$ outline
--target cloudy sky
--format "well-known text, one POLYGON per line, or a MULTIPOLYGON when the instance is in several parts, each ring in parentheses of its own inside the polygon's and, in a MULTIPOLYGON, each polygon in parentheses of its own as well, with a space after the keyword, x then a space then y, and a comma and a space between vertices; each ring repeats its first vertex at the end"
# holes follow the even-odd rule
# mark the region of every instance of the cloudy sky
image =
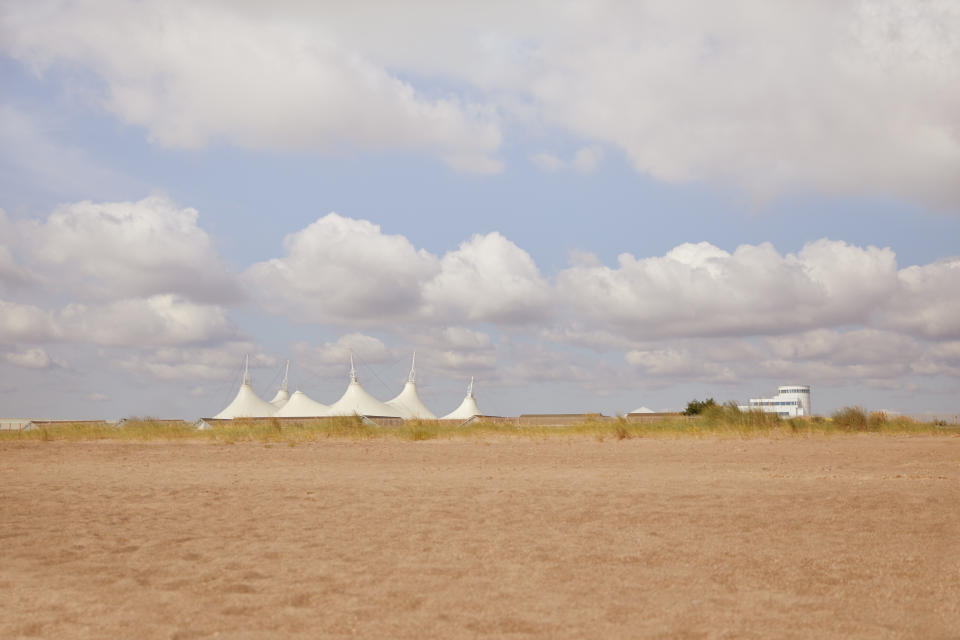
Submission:
POLYGON ((694 397, 747 400, 789 383, 812 384, 815 412, 849 404, 907 412, 960 410, 960 5, 952 1, 709 1, 409 3, 215 2, 7 1, 0 10, 0 415, 44 417, 209 416, 234 395, 244 353, 250 355, 255 390, 271 397, 289 357, 291 385, 328 404, 344 390, 351 348, 367 390, 386 400, 398 392, 415 349, 422 397, 439 414, 454 409, 473 375, 481 408, 495 414, 676 408, 694 397))

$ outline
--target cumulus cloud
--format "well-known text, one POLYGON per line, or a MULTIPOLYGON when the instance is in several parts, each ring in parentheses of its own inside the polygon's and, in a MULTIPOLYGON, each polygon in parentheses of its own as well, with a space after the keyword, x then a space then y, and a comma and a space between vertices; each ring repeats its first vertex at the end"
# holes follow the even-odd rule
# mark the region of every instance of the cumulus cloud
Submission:
POLYGON ((285 256, 254 264, 246 270, 244 277, 268 311, 283 314, 294 320, 368 324, 380 322, 386 317, 402 317, 415 311, 419 305, 421 284, 438 270, 437 258, 423 250, 417 250, 404 236, 383 234, 379 226, 364 220, 355 220, 330 213, 303 229, 286 237, 284 241, 285 256))
POLYGON ((452 94, 430 98, 368 57, 322 23, 311 26, 293 16, 254 15, 234 4, 223 6, 185 2, 130 2, 119 0, 105 3, 38 3, 5 11, 0 27, 0 40, 9 54, 41 69, 62 61, 92 69, 104 86, 102 105, 125 121, 145 127, 153 140, 170 147, 197 148, 216 140, 256 149, 327 150, 348 144, 375 149, 418 149, 436 153, 460 168, 485 172, 497 170, 496 161, 489 157, 501 143, 495 110, 485 105, 468 103, 452 94))
POLYGON ((0 343, 44 343, 60 341, 78 342, 115 346, 152 346, 214 342, 235 338, 240 333, 221 306, 197 304, 174 295, 160 295, 147 298, 124 299, 95 305, 72 303, 56 311, 46 310, 36 306, 0 300, 0 343))
POLYGON ((340 336, 337 340, 317 346, 313 346, 304 342, 296 343, 293 348, 298 357, 306 366, 323 367, 332 366, 343 372, 348 370, 351 353, 356 361, 368 363, 382 363, 391 361, 397 356, 378 338, 361 333, 356 332, 340 336))
POLYGON ((655 386, 666 386, 691 381, 732 385, 754 380, 776 380, 817 385, 844 386, 864 385, 876 389, 903 390, 916 387, 916 380, 922 377, 947 376, 960 377, 960 341, 932 343, 922 338, 869 328, 820 329, 770 337, 758 341, 750 338, 699 338, 658 341, 643 348, 627 351, 624 358, 645 381, 655 386))
POLYGON ((771 337, 766 340, 772 354, 779 358, 794 360, 826 360, 832 363, 842 365, 865 364, 877 364, 908 361, 920 357, 924 350, 922 346, 916 339, 901 334, 873 329, 860 329, 843 332, 829 329, 818 329, 793 335, 771 337))
POLYGON ((405 236, 383 234, 379 225, 330 213, 300 231, 287 236, 284 242, 285 256, 251 265, 243 277, 266 310, 299 321, 319 321, 340 324, 387 326, 391 323, 409 321, 448 322, 473 321, 515 323, 524 322, 549 313, 550 287, 528 253, 496 232, 475 236, 441 258, 413 246, 405 236))
POLYGON ((637 170, 668 182, 701 181, 733 185, 762 198, 793 190, 873 194, 879 185, 890 194, 954 210, 960 198, 960 119, 959 8, 950 0, 795 2, 788 0, 742 0, 731 6, 689 0, 536 4, 485 3, 481 6, 382 4, 371 21, 368 8, 294 2, 272 3, 269 12, 255 3, 115 2, 23 3, 6 9, 0 22, 0 42, 7 53, 40 70, 58 63, 79 84, 92 74, 104 88, 102 105, 125 121, 145 127, 152 139, 169 146, 196 147, 217 139, 257 149, 328 149, 344 145, 427 150, 466 170, 496 171, 502 120, 565 133, 588 143, 620 149, 637 170))
POLYGON ((562 169, 565 165, 564 161, 557 156, 546 152, 541 152, 531 157, 531 162, 536 166, 543 171, 552 173, 562 169))
POLYGON ((531 384, 547 384, 556 383, 570 385, 589 390, 598 395, 605 395, 635 384, 635 380, 627 377, 622 366, 618 367, 603 359, 581 353, 575 355, 553 348, 549 345, 541 343, 519 343, 509 345, 503 349, 505 362, 501 366, 496 377, 501 385, 521 388, 531 384))
POLYGON ((530 158, 531 162, 541 170, 550 173, 556 172, 562 169, 571 168, 581 173, 592 173, 598 169, 603 159, 603 153, 601 148, 597 146, 579 148, 569 160, 565 160, 556 155, 544 152, 536 154, 530 158))
POLYGON ((21 239, 35 269, 44 276, 49 286, 69 291, 74 296, 99 299, 160 294, 180 294, 198 301, 213 302, 237 301, 239 289, 232 275, 220 260, 209 236, 197 226, 198 212, 191 208, 181 208, 164 196, 152 196, 136 202, 78 202, 57 207, 45 220, 26 223, 21 230, 21 239))
POLYGON ((885 325, 896 329, 936 339, 951 338, 960 338, 960 258, 951 258, 924 265, 907 267, 898 273, 900 288, 897 296, 889 301, 884 310, 885 325))
POLYGON ((496 368, 498 360, 496 347, 489 334, 461 326, 449 326, 414 332, 405 336, 406 341, 416 348, 418 353, 417 359, 422 369, 435 375, 461 377, 472 375, 490 375, 496 368))
POLYGON ((59 339, 62 335, 62 331, 51 312, 42 309, 36 306, 4 300, 0 300, 0 342, 9 344, 22 342, 29 343, 47 342, 59 339))
POLYGON ((661 257, 639 259, 629 254, 619 255, 617 268, 582 262, 560 272, 556 280, 559 293, 581 315, 602 326, 634 339, 669 336, 740 335, 783 333, 808 328, 867 322, 884 301, 898 290, 895 254, 888 249, 862 248, 823 239, 809 244, 796 254, 781 255, 769 244, 741 245, 732 254, 705 242, 680 245, 661 257))
MULTIPOLYGON (((191 382, 202 381, 224 381, 237 379, 245 357, 249 357, 249 365, 252 370, 277 367, 280 361, 274 356, 266 354, 260 347, 250 341, 236 340, 209 347, 202 346, 164 347, 149 349, 126 350, 110 357, 114 364, 123 370, 140 377, 169 381, 191 382)), ((193 395, 205 395, 206 391, 193 393, 193 395)))
POLYGON ((424 285, 423 294, 427 316, 443 318, 449 317, 473 321, 498 322, 507 324, 525 322, 548 315, 552 299, 550 287, 529 254, 497 232, 475 236, 459 245, 457 250, 446 253, 440 263, 440 271, 432 280, 424 285))
POLYGON ((52 358, 42 347, 33 347, 20 352, 11 352, 4 354, 4 359, 8 362, 16 366, 33 369, 45 369, 54 366, 65 367, 66 363, 58 358, 52 358))
POLYGON ((489 334, 460 326, 448 326, 439 329, 435 329, 425 333, 416 334, 413 338, 419 345, 432 349, 453 349, 459 351, 479 351, 493 349, 493 343, 489 334))
POLYGON ((167 294, 142 298, 124 299, 97 305, 71 303, 57 313, 56 320, 64 338, 79 342, 91 342, 99 345, 143 347, 150 346, 213 343, 239 337, 239 331, 221 306, 195 303, 177 296, 167 294))
POLYGON ((642 368, 648 376, 675 380, 682 379, 693 379, 712 382, 732 382, 737 380, 738 376, 731 367, 723 363, 708 361, 686 349, 667 348, 648 350, 630 350, 624 357, 629 364, 642 368))
POLYGON ((0 287, 9 289, 20 288, 30 284, 34 284, 39 280, 31 271, 16 259, 11 249, 18 241, 18 231, 16 225, 9 221, 4 211, 0 208, 0 287))
POLYGON ((591 173, 597 170, 602 160, 603 155, 602 150, 598 147, 585 147, 578 150, 573 157, 572 164, 573 168, 582 173, 591 173))

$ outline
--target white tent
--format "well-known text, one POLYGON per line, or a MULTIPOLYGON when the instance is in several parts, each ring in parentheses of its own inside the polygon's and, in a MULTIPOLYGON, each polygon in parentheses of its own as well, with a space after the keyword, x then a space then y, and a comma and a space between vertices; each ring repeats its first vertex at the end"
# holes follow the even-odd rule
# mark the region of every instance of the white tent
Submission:
POLYGON ((330 407, 314 400, 298 389, 292 395, 287 403, 275 413, 277 417, 320 417, 329 415, 330 407))
POLYGON ((290 398, 290 395, 288 391, 289 360, 287 360, 286 365, 285 373, 281 383, 281 385, 273 399, 269 402, 278 409, 282 408, 287 403, 290 398))
POLYGON ((402 417, 398 410, 376 399, 363 388, 359 382, 351 353, 351 360, 350 383, 341 398, 330 407, 329 416, 343 416, 356 415, 365 416, 402 417))
POLYGON ((386 403, 398 411, 404 419, 416 419, 431 420, 436 419, 436 415, 425 406, 418 396, 415 378, 415 353, 414 351, 410 373, 402 391, 394 398, 386 403))
POLYGON ((450 420, 457 419, 466 420, 474 416, 482 414, 473 395, 473 379, 472 377, 466 395, 460 405, 453 411, 441 419, 450 420))
POLYGON ((213 418, 218 419, 229 419, 247 417, 272 417, 276 412, 276 407, 257 396, 250 385, 250 377, 248 371, 248 358, 244 366, 243 381, 234 400, 224 409, 213 418))
POLYGON ((641 407, 634 410, 629 413, 635 414, 652 413, 656 413, 652 410, 645 406, 641 406, 641 407))

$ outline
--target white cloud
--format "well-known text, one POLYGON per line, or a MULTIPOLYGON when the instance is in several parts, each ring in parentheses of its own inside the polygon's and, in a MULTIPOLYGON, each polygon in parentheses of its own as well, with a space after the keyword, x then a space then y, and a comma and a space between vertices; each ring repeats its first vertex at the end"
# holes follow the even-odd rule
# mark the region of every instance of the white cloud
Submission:
POLYGON ((331 213, 284 239, 285 256, 254 264, 245 271, 244 278, 266 310, 297 321, 402 328, 401 324, 417 321, 431 323, 458 322, 523 322, 549 314, 550 287, 528 253, 498 233, 476 235, 439 259, 429 252, 417 249, 402 235, 384 235, 379 226, 364 220, 350 219, 331 213))
POLYGON ((440 263, 440 272, 423 286, 423 297, 428 317, 502 323, 521 323, 549 315, 552 298, 550 287, 528 253, 495 231, 485 235, 474 235, 471 239, 460 244, 457 250, 446 253, 440 263))
MULTIPOLYGON (((312 345, 306 342, 299 342, 292 345, 292 356, 298 369, 305 369, 312 374, 321 378, 346 381, 350 368, 350 357, 353 353, 356 368, 362 382, 371 382, 370 375, 377 376, 377 370, 382 365, 396 363, 399 358, 406 358, 410 355, 408 351, 389 348, 382 340, 376 337, 357 332, 341 335, 334 341, 318 345, 312 345)), ((293 370, 290 375, 295 379, 301 379, 293 370)), ((383 381, 375 377, 375 381, 379 382, 383 381)))
POLYGON ((895 329, 936 339, 951 338, 960 338, 960 258, 952 258, 925 265, 907 267, 899 272, 900 290, 897 295, 889 300, 884 309, 884 324, 895 329))
POLYGON ((374 149, 421 149, 449 158, 454 166, 485 172, 496 170, 496 160, 485 160, 501 143, 495 112, 487 106, 467 103, 453 94, 430 98, 370 59, 348 39, 320 22, 311 25, 291 14, 261 15, 232 3, 225 6, 184 2, 119 2, 61 4, 39 3, 6 11, 0 24, 0 40, 9 54, 42 69, 62 61, 92 69, 105 87, 101 105, 127 122, 145 127, 153 140, 170 147, 198 148, 219 140, 245 147, 286 150, 330 150, 347 144, 374 149))
POLYGON ((416 250, 404 236, 383 234, 378 226, 364 220, 355 220, 330 213, 303 229, 286 237, 284 241, 285 256, 254 264, 243 274, 268 311, 302 322, 319 321, 338 323, 377 324, 388 318, 400 318, 415 312, 420 303, 420 285, 438 270, 437 258, 423 250, 416 250))
POLYGON ((158 295, 147 298, 124 299, 97 305, 72 303, 56 311, 45 310, 35 306, 0 300, 0 343, 44 343, 62 341, 102 345, 142 347, 224 341, 238 336, 238 331, 221 306, 197 304, 174 295, 158 295))
POLYGON ((450 376, 460 378, 471 375, 489 375, 497 367, 497 350, 489 334, 460 326, 450 326, 421 331, 405 336, 405 341, 417 349, 417 360, 422 370, 429 371, 431 376, 450 376))
POLYGON ((20 288, 30 284, 35 284, 38 279, 34 274, 14 257, 11 247, 15 246, 18 242, 18 230, 15 224, 8 220, 4 210, 0 208, 0 287, 9 288, 20 288))
POLYGON ((898 289, 895 255, 889 249, 861 248, 823 239, 805 246, 799 253, 782 256, 769 244, 739 246, 732 254, 706 243, 680 245, 661 257, 639 259, 627 253, 619 256, 617 269, 582 262, 558 273, 557 284, 560 295, 574 309, 574 313, 595 324, 629 338, 640 339, 667 336, 728 335, 750 335, 788 332, 808 328, 867 322, 880 305, 898 289))
POLYGON ((17 263, 12 254, 7 247, 0 245, 0 285, 13 288, 18 288, 35 281, 36 279, 30 271, 17 263))
POLYGON ((62 332, 51 313, 33 305, 23 304, 10 301, 0 300, 0 343, 32 343, 52 341, 60 338, 62 332))
POLYGON ((722 363, 708 361, 686 349, 665 348, 652 350, 632 350, 626 353, 625 359, 628 363, 642 368, 647 375, 661 378, 684 379, 693 379, 714 382, 734 382, 739 378, 732 368, 722 363))
POLYGON ((90 342, 100 345, 141 347, 171 345, 213 343, 236 338, 240 333, 222 307, 195 303, 175 295, 158 295, 145 298, 123 299, 100 305, 70 304, 57 313, 57 321, 65 338, 79 342, 90 342))
POLYGON ((44 220, 25 224, 21 230, 21 237, 32 264, 47 280, 48 286, 68 291, 74 296, 102 299, 159 294, 180 294, 199 301, 224 302, 237 300, 239 293, 234 277, 220 261, 208 235, 197 226, 198 212, 190 208, 180 208, 164 196, 152 196, 136 202, 115 202, 103 203, 81 202, 59 206, 44 220))
POLYGON ((460 326, 449 326, 413 336, 417 343, 430 349, 454 349, 458 351, 476 351, 493 349, 493 344, 489 334, 460 326))
POLYGON ((3 355, 6 361, 16 366, 34 369, 45 369, 55 365, 61 367, 66 366, 66 363, 56 358, 51 358, 44 348, 34 347, 21 352, 10 352, 3 355))
POLYGON ((328 149, 347 146, 428 150, 460 167, 487 172, 499 168, 490 156, 500 145, 499 112, 521 124, 562 131, 589 142, 621 149, 636 169, 672 183, 692 180, 732 184, 760 197, 796 190, 861 194, 878 190, 954 209, 959 199, 960 53, 960 8, 951 0, 794 2, 787 0, 743 0, 732 6, 687 0, 651 0, 631 3, 485 3, 481 6, 396 3, 378 5, 373 20, 369 8, 293 2, 271 4, 269 11, 255 3, 119 2, 21 3, 6 10, 0 22, 0 41, 8 53, 41 70, 62 61, 61 72, 78 67, 74 83, 92 70, 105 87, 103 105, 125 121, 146 127, 152 138, 167 146, 197 147, 217 139, 256 149, 328 149))
POLYGON ((921 356, 924 350, 923 346, 915 339, 905 335, 873 329, 858 329, 844 332, 828 329, 818 329, 799 334, 771 337, 766 340, 773 355, 779 358, 795 360, 824 360, 834 364, 846 365, 857 364, 878 364, 910 361, 921 356))
POLYGON ((564 161, 555 155, 545 152, 541 152, 531 157, 531 162, 541 170, 547 172, 555 172, 563 168, 565 165, 564 161))
POLYGON ((597 170, 603 158, 603 151, 598 147, 585 147, 578 150, 575 154, 571 163, 574 169, 582 173, 591 173, 597 170))
POLYGON ((531 384, 552 383, 571 384, 599 395, 605 395, 616 389, 621 389, 634 383, 624 375, 623 367, 615 367, 605 360, 581 354, 574 355, 561 352, 541 343, 532 344, 514 344, 504 349, 506 362, 498 373, 499 383, 506 387, 522 388, 531 384))
POLYGON ((545 152, 538 153, 530 158, 531 162, 541 170, 550 173, 569 168, 584 174, 592 173, 598 169, 603 159, 603 150, 597 146, 590 146, 578 149, 569 160, 565 160, 556 155, 545 152))
POLYGON ((377 337, 355 332, 340 337, 334 341, 315 346, 302 342, 294 345, 294 351, 301 360, 308 365, 321 366, 331 365, 343 371, 348 370, 351 353, 357 362, 376 363, 389 362, 395 358, 395 354, 377 337))
MULTIPOLYGON (((245 357, 249 357, 250 369, 276 368, 280 363, 276 357, 265 354, 260 347, 248 341, 228 341, 213 347, 163 347, 151 349, 123 350, 118 354, 108 356, 114 364, 123 370, 141 377, 167 381, 194 383, 198 381, 228 381, 237 379, 245 357)), ((209 395, 208 390, 196 385, 189 394, 196 396, 209 395)))

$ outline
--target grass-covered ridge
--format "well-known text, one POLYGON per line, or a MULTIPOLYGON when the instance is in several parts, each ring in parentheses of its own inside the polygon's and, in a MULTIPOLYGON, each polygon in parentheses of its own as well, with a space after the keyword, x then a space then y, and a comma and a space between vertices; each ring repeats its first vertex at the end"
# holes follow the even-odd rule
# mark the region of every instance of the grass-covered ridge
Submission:
POLYGON ((237 420, 219 423, 210 430, 197 430, 191 423, 164 421, 147 418, 130 418, 120 426, 107 423, 59 423, 28 431, 0 432, 0 440, 79 441, 104 440, 145 441, 255 442, 296 444, 331 439, 359 440, 370 439, 390 439, 414 441, 446 439, 482 439, 492 437, 526 437, 535 438, 590 437, 600 440, 620 440, 632 438, 809 436, 865 432, 896 434, 939 434, 960 432, 934 423, 918 422, 906 417, 891 418, 880 412, 868 413, 858 407, 846 407, 828 417, 782 419, 775 415, 758 412, 743 412, 730 404, 708 408, 699 415, 670 417, 654 422, 633 422, 624 417, 590 420, 568 427, 523 426, 479 421, 463 426, 442 423, 411 421, 399 427, 381 427, 366 423, 358 417, 293 420, 237 420))

